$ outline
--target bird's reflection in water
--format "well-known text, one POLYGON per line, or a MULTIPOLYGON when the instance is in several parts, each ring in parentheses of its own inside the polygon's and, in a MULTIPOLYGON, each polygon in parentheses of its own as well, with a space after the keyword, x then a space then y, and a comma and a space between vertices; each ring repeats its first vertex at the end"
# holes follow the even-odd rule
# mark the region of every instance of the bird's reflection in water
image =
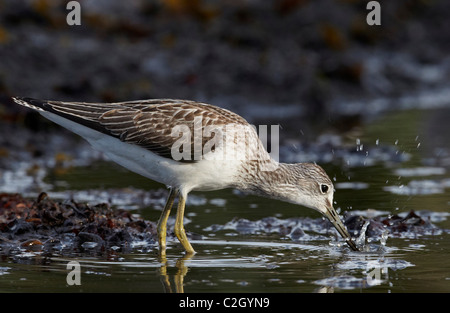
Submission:
POLYGON ((160 279, 163 286, 164 292, 169 293, 184 293, 184 278, 188 272, 188 268, 185 264, 185 262, 192 259, 193 255, 186 255, 182 257, 177 260, 175 266, 177 269, 176 273, 173 276, 174 286, 174 290, 173 290, 170 282, 170 278, 168 272, 168 261, 166 255, 158 257, 161 264, 160 271, 160 279))

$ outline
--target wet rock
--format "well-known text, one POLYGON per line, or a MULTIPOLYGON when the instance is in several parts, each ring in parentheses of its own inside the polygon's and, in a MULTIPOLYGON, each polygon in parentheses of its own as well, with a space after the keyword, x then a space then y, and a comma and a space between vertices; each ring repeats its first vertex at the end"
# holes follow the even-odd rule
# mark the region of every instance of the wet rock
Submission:
MULTIPOLYGON (((133 240, 133 236, 129 233, 127 229, 121 229, 115 232, 107 238, 106 239, 107 242, 110 247, 126 246, 128 249, 128 246, 133 240)), ((144 240, 144 235, 139 236, 139 240, 144 240)), ((137 237, 135 236, 134 236, 135 239, 137 237)))
POLYGON ((440 233, 440 229, 431 223, 429 219, 423 219, 413 211, 410 211, 405 217, 401 217, 398 215, 393 215, 386 218, 380 218, 379 222, 386 226, 386 227, 393 236, 404 236, 404 234, 415 236, 420 235, 425 235, 437 233, 440 233))
POLYGON ((9 223, 8 224, 8 230, 10 233, 12 238, 14 236, 19 236, 23 234, 30 233, 34 233, 35 229, 34 229, 33 225, 21 219, 16 219, 9 223))
POLYGON ((97 247, 102 247, 104 244, 104 240, 98 235, 93 233, 85 232, 79 232, 77 238, 79 242, 83 247, 87 246, 86 243, 88 243, 88 246, 92 247, 99 246, 97 247), (96 245, 91 245, 94 244, 96 245))
POLYGON ((306 235, 304 231, 299 227, 295 227, 291 232, 289 235, 289 236, 293 241, 297 241, 299 240, 306 235))
POLYGON ((346 226, 349 232, 353 233, 358 230, 359 230, 363 227, 365 220, 362 216, 357 215, 353 215, 347 218, 346 218, 344 223, 346 226))

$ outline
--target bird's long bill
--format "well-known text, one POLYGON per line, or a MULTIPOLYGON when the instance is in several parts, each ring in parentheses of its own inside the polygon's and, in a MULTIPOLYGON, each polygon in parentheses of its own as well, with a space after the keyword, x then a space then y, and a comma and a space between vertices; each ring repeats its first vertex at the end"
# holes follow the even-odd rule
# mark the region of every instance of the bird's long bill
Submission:
POLYGON ((359 251, 359 250, 356 245, 351 238, 351 237, 341 219, 335 210, 331 205, 330 207, 328 207, 325 214, 326 216, 332 223, 339 233, 344 239, 353 251, 359 251))

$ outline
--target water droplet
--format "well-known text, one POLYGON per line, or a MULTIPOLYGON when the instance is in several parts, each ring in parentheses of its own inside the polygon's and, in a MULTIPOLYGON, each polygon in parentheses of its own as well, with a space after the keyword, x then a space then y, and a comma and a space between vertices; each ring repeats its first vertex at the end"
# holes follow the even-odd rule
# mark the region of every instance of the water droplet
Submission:
POLYGON ((363 145, 362 145, 360 140, 358 137, 356 140, 356 151, 362 151, 363 149, 363 145))
POLYGON ((382 246, 386 246, 386 243, 388 238, 388 234, 389 234, 388 230, 386 230, 382 232, 380 240, 380 243, 382 246))

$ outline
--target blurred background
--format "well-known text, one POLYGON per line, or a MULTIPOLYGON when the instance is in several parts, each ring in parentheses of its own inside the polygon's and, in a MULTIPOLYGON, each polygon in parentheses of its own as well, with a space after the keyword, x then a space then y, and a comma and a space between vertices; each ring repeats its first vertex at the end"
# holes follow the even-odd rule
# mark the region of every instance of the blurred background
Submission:
MULTIPOLYGON (((138 0, 126 1, 112 0, 80 1, 80 25, 67 25, 67 1, 43 0, 0 0, 0 147, 1 191, 50 190, 55 183, 44 185, 43 180, 49 169, 62 174, 69 166, 82 166, 103 158, 77 137, 41 117, 37 113, 12 103, 11 96, 70 101, 109 102, 156 98, 188 99, 206 102, 233 110, 255 125, 280 125, 281 161, 331 163, 342 168, 388 161, 403 162, 410 159, 411 146, 421 154, 422 164, 450 167, 450 139, 448 126, 450 117, 450 40, 449 2, 440 0, 379 1, 381 8, 381 25, 368 26, 366 19, 368 14, 367 1, 345 0, 229 0, 138 0)), ((351 177, 346 171, 329 175, 351 177)))
MULTIPOLYGON (((170 98, 202 101, 235 111, 253 124, 280 125, 280 160, 286 162, 316 162, 325 168, 337 188, 335 208, 358 217, 355 229, 361 229, 361 221, 383 215, 405 217, 412 209, 427 221, 426 226, 402 229, 403 233, 391 233, 384 254, 343 257, 333 249, 329 234, 318 213, 289 204, 253 197, 244 197, 233 191, 194 193, 188 198, 187 229, 203 239, 196 247, 200 251, 190 269, 186 289, 190 291, 268 291, 312 291, 319 285, 359 291, 368 287, 365 271, 375 263, 388 269, 390 276, 379 282, 378 291, 448 291, 448 256, 450 168, 450 2, 443 0, 381 0, 381 26, 369 26, 366 22, 368 0, 81 0, 81 25, 67 25, 67 1, 39 0, 0 0, 0 193, 19 193, 33 199, 43 190, 54 199, 96 203, 105 202, 141 215, 148 220, 157 220, 167 195, 166 188, 116 166, 82 140, 29 110, 12 103, 11 96, 68 101, 109 102, 156 98, 170 98), (263 227, 254 233, 241 233, 237 225, 251 225, 275 216, 287 230, 290 218, 314 218, 319 233, 306 227, 304 232, 275 234, 263 227), (292 249, 282 245, 299 243, 301 247, 292 249), (225 243, 236 239, 233 247, 225 243)), ((153 246, 149 243, 140 254, 119 257, 131 263, 105 264, 101 273, 93 258, 93 275, 83 274, 85 290, 128 290, 161 291, 161 284, 155 275, 142 274, 141 267, 152 273, 161 266, 153 246), (122 269, 135 274, 130 281, 122 269)), ((3 290, 42 290, 45 277, 47 290, 64 290, 65 276, 58 264, 44 270, 21 267, 20 263, 33 262, 34 255, 14 255, 0 265, 0 276, 6 272, 3 290)), ((173 261, 181 255, 175 243, 171 249, 173 261)))
MULTIPOLYGON (((366 1, 346 0, 232 0, 228 1, 208 0, 138 0, 126 1, 112 0, 80 1, 80 25, 67 25, 67 1, 41 0, 0 0, 0 166, 4 174, 17 166, 17 161, 24 161, 24 177, 39 175, 39 171, 46 167, 55 168, 74 159, 99 158, 91 149, 80 157, 84 150, 74 135, 66 133, 34 112, 13 103, 10 97, 19 96, 58 100, 96 102, 110 102, 154 98, 188 99, 206 102, 233 110, 254 124, 281 125, 281 161, 315 161, 321 163, 334 162, 341 166, 352 166, 348 152, 359 152, 363 158, 357 162, 366 164, 369 154, 367 142, 360 142, 364 134, 376 149, 381 142, 390 145, 392 150, 376 160, 406 160, 405 153, 398 153, 397 143, 420 147, 441 161, 432 161, 448 167, 450 163, 448 127, 450 100, 450 40, 449 2, 436 0, 381 1, 381 25, 369 26, 366 21, 369 12, 366 1), (340 159, 336 152, 347 145, 347 150, 340 159), (50 136, 41 131, 58 130, 50 136), (45 164, 37 162, 44 155, 45 164)), ((3 186, 13 185, 2 174, 3 186)))
POLYGON ((430 0, 381 1, 381 26, 369 26, 366 22, 368 1, 350 0, 232 0, 228 1, 208 0, 137 0, 127 1, 111 0, 81 1, 81 25, 68 26, 66 1, 42 0, 0 0, 0 98, 2 119, 13 116, 22 110, 11 103, 10 96, 24 96, 47 99, 108 102, 152 98, 174 98, 199 100, 235 110, 250 120, 274 118, 297 121, 303 117, 325 126, 349 128, 362 117, 388 110, 416 107, 449 105, 450 50, 448 13, 450 8, 448 1, 430 0))

